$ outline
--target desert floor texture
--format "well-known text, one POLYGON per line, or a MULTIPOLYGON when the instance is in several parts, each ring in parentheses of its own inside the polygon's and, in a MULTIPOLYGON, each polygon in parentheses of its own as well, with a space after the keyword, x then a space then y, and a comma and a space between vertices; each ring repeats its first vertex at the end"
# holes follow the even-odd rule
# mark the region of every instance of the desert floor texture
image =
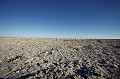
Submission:
POLYGON ((120 39, 62 39, 44 38, 0 38, 0 79, 119 79, 120 77, 120 39))

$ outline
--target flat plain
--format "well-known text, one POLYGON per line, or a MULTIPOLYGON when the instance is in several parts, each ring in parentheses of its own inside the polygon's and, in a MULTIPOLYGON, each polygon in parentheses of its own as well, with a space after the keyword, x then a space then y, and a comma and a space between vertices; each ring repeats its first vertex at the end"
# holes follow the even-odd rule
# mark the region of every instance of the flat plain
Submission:
POLYGON ((119 79, 120 77, 120 39, 65 39, 45 38, 0 38, 0 78, 3 79, 119 79))

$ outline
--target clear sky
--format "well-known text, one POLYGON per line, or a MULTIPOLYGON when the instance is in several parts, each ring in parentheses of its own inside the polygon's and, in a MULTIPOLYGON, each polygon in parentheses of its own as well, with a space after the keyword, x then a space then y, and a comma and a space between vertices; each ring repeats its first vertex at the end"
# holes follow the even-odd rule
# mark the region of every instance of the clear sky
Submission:
POLYGON ((120 0, 0 0, 0 36, 4 36, 31 37, 78 37, 97 38, 119 38, 120 40, 120 0))

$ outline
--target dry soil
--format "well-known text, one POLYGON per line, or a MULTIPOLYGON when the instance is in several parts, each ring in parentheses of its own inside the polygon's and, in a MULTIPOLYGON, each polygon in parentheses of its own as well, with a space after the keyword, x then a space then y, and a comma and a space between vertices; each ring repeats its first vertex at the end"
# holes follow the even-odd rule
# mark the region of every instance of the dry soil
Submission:
POLYGON ((7 79, 119 79, 120 77, 120 39, 62 39, 42 38, 0 38, 0 78, 7 79))

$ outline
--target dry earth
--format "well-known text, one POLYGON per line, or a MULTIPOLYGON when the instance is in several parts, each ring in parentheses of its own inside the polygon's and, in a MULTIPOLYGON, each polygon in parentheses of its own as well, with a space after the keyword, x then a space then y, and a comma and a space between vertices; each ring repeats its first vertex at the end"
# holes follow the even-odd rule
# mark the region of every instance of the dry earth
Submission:
POLYGON ((7 79, 56 79, 119 79, 120 77, 120 39, 115 40, 99 39, 54 39, 36 38, 0 38, 0 78, 7 79))

